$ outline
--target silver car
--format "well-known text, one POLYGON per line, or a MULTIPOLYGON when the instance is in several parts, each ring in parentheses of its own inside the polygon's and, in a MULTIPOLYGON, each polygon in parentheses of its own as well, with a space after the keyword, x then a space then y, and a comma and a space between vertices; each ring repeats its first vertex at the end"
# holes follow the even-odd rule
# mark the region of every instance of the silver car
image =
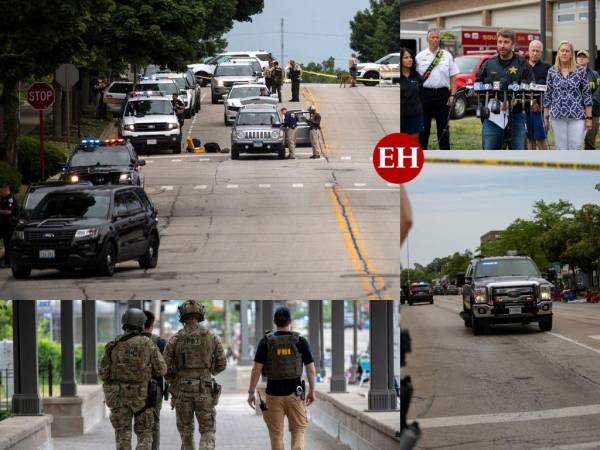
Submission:
POLYGON ((247 63, 224 63, 217 66, 215 70, 214 75, 211 81, 211 92, 212 104, 217 104, 224 94, 228 93, 233 85, 240 82, 253 83, 257 82, 257 77, 251 65, 247 63))
MULTIPOLYGON (((309 116, 309 112, 304 110, 289 110, 290 113, 295 116, 297 120, 296 133, 296 146, 311 146, 310 137, 310 126, 307 120, 309 116)), ((286 141, 286 147, 287 145, 287 139, 286 141)))
POLYGON ((281 118, 277 110, 276 105, 259 104, 248 104, 241 108, 238 113, 231 135, 231 159, 238 160, 241 153, 277 153, 279 159, 285 159, 285 135, 284 131, 281 127, 281 118))
POLYGON ((277 104, 277 94, 269 94, 266 85, 262 84, 235 84, 224 98, 224 124, 227 126, 231 125, 236 119, 238 111, 242 108, 243 104, 242 101, 249 98, 253 98, 257 99, 252 103, 266 103, 277 104))

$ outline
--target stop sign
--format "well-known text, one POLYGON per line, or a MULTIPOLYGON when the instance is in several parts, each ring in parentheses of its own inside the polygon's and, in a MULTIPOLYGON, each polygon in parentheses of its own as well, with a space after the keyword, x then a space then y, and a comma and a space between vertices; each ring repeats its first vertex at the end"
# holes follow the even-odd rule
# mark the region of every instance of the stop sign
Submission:
POLYGON ((50 107, 54 102, 55 98, 55 94, 51 84, 38 82, 33 84, 32 84, 27 93, 27 100, 30 105, 37 110, 41 110, 50 107))

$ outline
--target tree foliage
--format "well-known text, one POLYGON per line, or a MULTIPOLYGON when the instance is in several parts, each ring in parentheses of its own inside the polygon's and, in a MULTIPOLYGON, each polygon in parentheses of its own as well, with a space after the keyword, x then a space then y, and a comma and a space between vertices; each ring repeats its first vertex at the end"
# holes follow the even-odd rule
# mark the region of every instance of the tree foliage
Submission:
POLYGON ((0 300, 0 340, 7 339, 12 339, 12 308, 10 304, 7 300, 0 300))
POLYGON ((370 8, 357 12, 354 17, 350 22, 351 31, 350 42, 350 47, 357 52, 361 61, 374 61, 389 53, 398 52, 400 47, 400 0, 383 1, 381 0, 370 0, 370 8))

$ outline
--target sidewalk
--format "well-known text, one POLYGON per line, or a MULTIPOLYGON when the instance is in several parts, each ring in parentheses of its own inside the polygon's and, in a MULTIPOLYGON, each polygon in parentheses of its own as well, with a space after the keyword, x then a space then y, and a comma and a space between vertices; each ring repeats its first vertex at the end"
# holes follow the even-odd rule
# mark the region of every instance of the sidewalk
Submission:
MULTIPOLYGON (((267 429, 262 417, 256 416, 246 402, 247 394, 235 390, 236 370, 235 365, 216 378, 223 386, 223 392, 217 410, 217 427, 216 450, 265 450, 269 448, 269 441, 267 429)), ((90 432, 82 436, 70 438, 53 438, 53 450, 91 450, 115 448, 114 434, 108 418, 90 432)), ((161 412, 161 449, 168 450, 176 450, 180 448, 180 439, 176 426, 175 413, 166 402, 161 412)), ((306 434, 305 445, 306 450, 347 450, 347 447, 336 442, 311 422, 306 434)), ((286 440, 286 448, 290 447, 289 436, 286 440)), ((196 430, 196 445, 198 445, 198 434, 196 430)))

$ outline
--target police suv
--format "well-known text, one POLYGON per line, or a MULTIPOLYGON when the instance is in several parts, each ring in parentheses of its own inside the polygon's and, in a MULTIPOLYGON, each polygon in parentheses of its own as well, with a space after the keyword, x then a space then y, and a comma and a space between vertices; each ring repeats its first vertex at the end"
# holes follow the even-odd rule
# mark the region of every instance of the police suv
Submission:
POLYGON ((471 261, 465 274, 465 283, 463 287, 463 310, 461 314, 465 327, 472 329, 474 335, 482 334, 487 325, 495 324, 516 323, 528 324, 532 322, 538 322, 541 331, 550 331, 552 327, 552 284, 542 277, 535 263, 531 258, 524 256, 503 256, 477 259, 471 261))
POLYGON ((378 80, 390 80, 393 82, 400 79, 400 53, 391 53, 383 57, 373 63, 359 63, 357 66, 357 77, 360 82, 368 86, 373 86, 379 84, 378 80))
POLYGON ((119 136, 130 141, 137 152, 141 149, 170 147, 176 153, 181 153, 182 141, 182 133, 177 116, 171 102, 171 97, 162 92, 134 92, 128 100, 119 127, 119 136))
POLYGON ((145 165, 145 161, 139 158, 132 145, 124 139, 110 139, 106 140, 92 139, 83 139, 79 145, 72 153, 66 165, 61 172, 60 179, 73 183, 78 183, 82 181, 89 181, 94 184, 101 185, 124 184, 133 184, 144 188, 144 176, 140 168, 145 165))

